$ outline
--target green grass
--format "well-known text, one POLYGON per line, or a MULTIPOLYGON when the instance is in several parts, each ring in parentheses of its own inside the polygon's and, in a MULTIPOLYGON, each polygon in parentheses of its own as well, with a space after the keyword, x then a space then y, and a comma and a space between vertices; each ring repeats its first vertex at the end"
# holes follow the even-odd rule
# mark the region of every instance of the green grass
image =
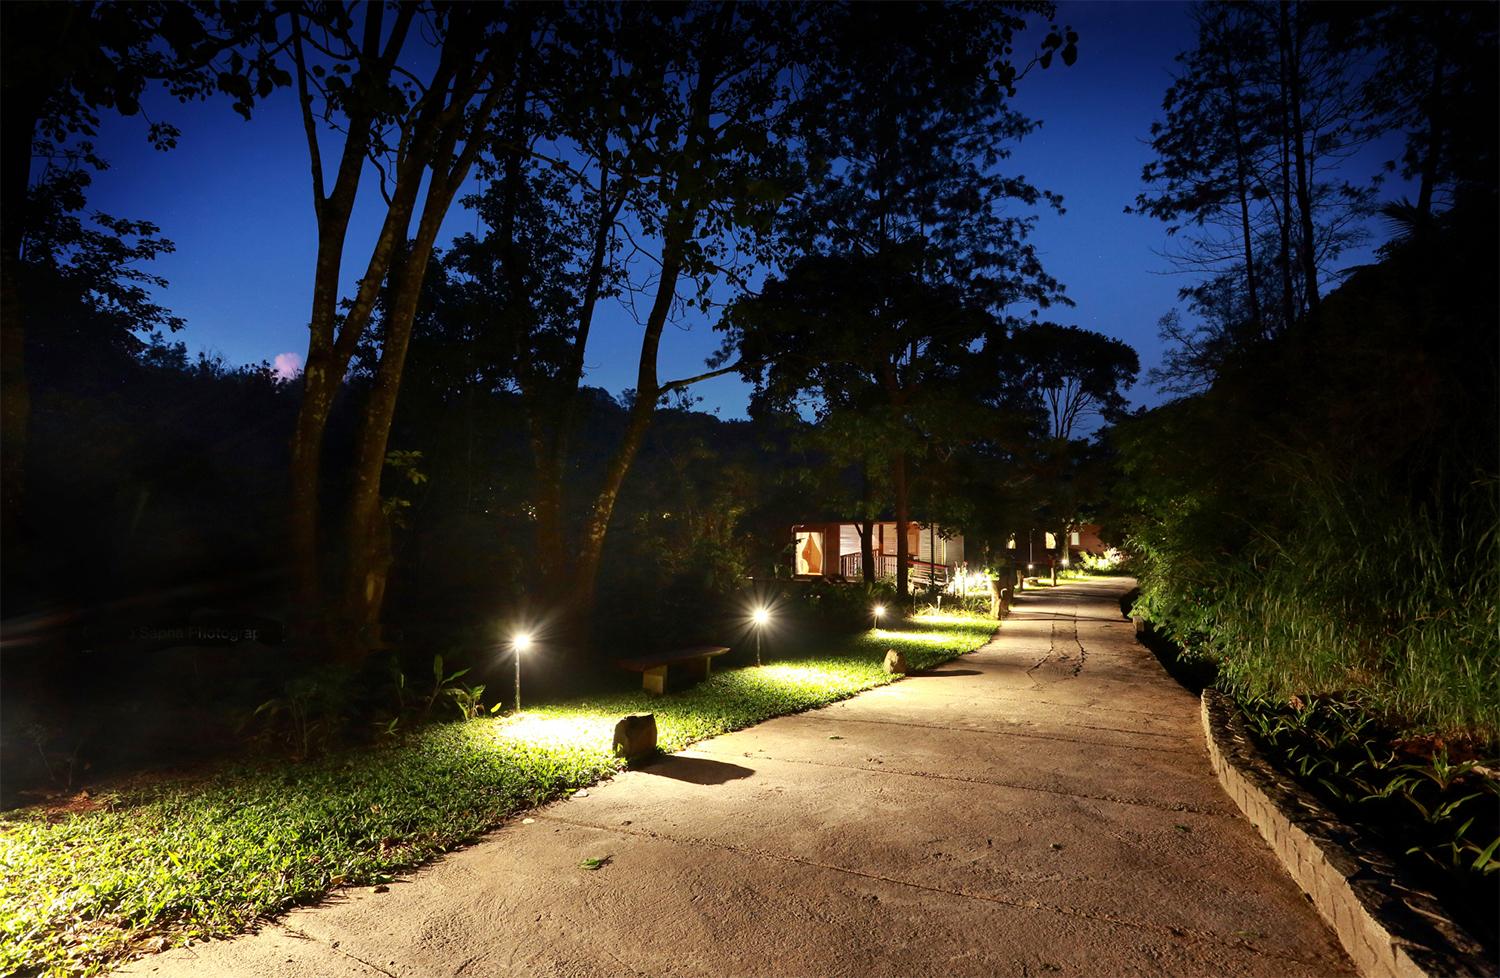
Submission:
POLYGON ((342 884, 373 884, 477 837, 509 816, 611 775, 622 763, 609 752, 613 725, 625 713, 649 711, 656 714, 660 747, 668 751, 772 717, 823 705, 891 681, 880 666, 886 648, 902 649, 913 669, 927 668, 984 644, 996 626, 992 620, 951 614, 912 619, 907 630, 883 630, 826 642, 810 654, 771 659, 765 667, 727 670, 684 692, 656 698, 634 693, 542 705, 512 717, 433 725, 384 748, 342 753, 303 763, 232 767, 202 781, 169 783, 96 799, 104 808, 57 819, 25 810, 0 817, 0 973, 95 974, 133 952, 242 931, 258 919, 317 898, 342 884))
POLYGON ((1289 479, 1285 505, 1297 510, 1284 526, 1260 525, 1250 542, 1237 547, 1199 542, 1216 529, 1241 522, 1198 501, 1171 508, 1169 518, 1139 524, 1133 550, 1142 555, 1141 596, 1133 608, 1184 649, 1217 663, 1220 686, 1243 701, 1262 699, 1278 702, 1328 695, 1356 700, 1388 726, 1403 733, 1475 741, 1485 753, 1500 743, 1500 506, 1500 481, 1478 476, 1446 513, 1432 504, 1420 504, 1380 484, 1310 470, 1289 479))

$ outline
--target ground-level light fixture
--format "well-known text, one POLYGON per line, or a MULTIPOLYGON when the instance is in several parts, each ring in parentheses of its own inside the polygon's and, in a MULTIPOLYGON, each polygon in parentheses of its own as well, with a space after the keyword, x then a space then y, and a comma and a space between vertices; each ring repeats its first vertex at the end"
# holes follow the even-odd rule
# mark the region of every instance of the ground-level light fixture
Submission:
POLYGON ((761 653, 762 633, 770 618, 770 612, 765 606, 755 608, 752 614, 752 620, 755 627, 756 639, 756 663, 757 667, 762 665, 761 653))
POLYGON ((532 638, 529 632, 522 631, 513 634, 511 643, 514 655, 515 667, 515 712, 519 715, 521 708, 521 672, 520 668, 521 654, 525 652, 531 647, 532 638))
POLYGON ((880 620, 884 615, 886 610, 884 604, 876 604, 871 609, 875 629, 878 629, 880 620))

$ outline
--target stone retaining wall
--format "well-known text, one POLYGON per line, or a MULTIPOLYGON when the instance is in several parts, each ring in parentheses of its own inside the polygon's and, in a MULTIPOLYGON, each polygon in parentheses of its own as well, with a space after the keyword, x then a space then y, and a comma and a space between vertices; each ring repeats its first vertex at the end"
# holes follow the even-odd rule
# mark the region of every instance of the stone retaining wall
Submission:
POLYGON ((1308 895, 1366 978, 1435 978, 1442 975, 1475 978, 1500 974, 1500 965, 1486 956, 1483 947, 1448 917, 1431 895, 1406 882, 1393 862, 1297 784, 1271 766, 1250 739, 1234 702, 1211 688, 1202 692, 1201 711, 1209 757, 1222 785, 1271 846, 1295 881, 1308 895))

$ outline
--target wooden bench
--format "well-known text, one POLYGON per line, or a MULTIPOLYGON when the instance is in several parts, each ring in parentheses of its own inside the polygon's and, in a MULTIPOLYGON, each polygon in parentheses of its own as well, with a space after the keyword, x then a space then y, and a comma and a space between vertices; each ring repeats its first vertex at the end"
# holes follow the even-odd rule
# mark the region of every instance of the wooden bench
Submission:
POLYGON ((694 681, 702 681, 710 675, 712 658, 730 652, 730 647, 698 646, 659 654, 615 661, 622 670, 642 672, 642 689, 654 695, 662 695, 666 690, 667 671, 670 666, 682 666, 694 681))

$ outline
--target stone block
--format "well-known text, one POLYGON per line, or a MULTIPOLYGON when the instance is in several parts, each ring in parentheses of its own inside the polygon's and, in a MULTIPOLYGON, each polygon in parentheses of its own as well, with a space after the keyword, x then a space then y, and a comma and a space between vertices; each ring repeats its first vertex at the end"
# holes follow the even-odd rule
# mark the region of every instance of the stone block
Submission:
POLYGON ((902 652, 894 649, 890 649, 886 652, 883 664, 883 668, 886 673, 896 675, 903 675, 909 672, 907 660, 902 652))
POLYGON ((653 713, 627 715, 618 722, 614 730, 613 749, 617 755, 633 761, 651 755, 657 749, 657 726, 653 713))
POLYGON ((649 694, 659 696, 665 694, 668 668, 664 665, 649 668, 643 671, 643 689, 649 694))

